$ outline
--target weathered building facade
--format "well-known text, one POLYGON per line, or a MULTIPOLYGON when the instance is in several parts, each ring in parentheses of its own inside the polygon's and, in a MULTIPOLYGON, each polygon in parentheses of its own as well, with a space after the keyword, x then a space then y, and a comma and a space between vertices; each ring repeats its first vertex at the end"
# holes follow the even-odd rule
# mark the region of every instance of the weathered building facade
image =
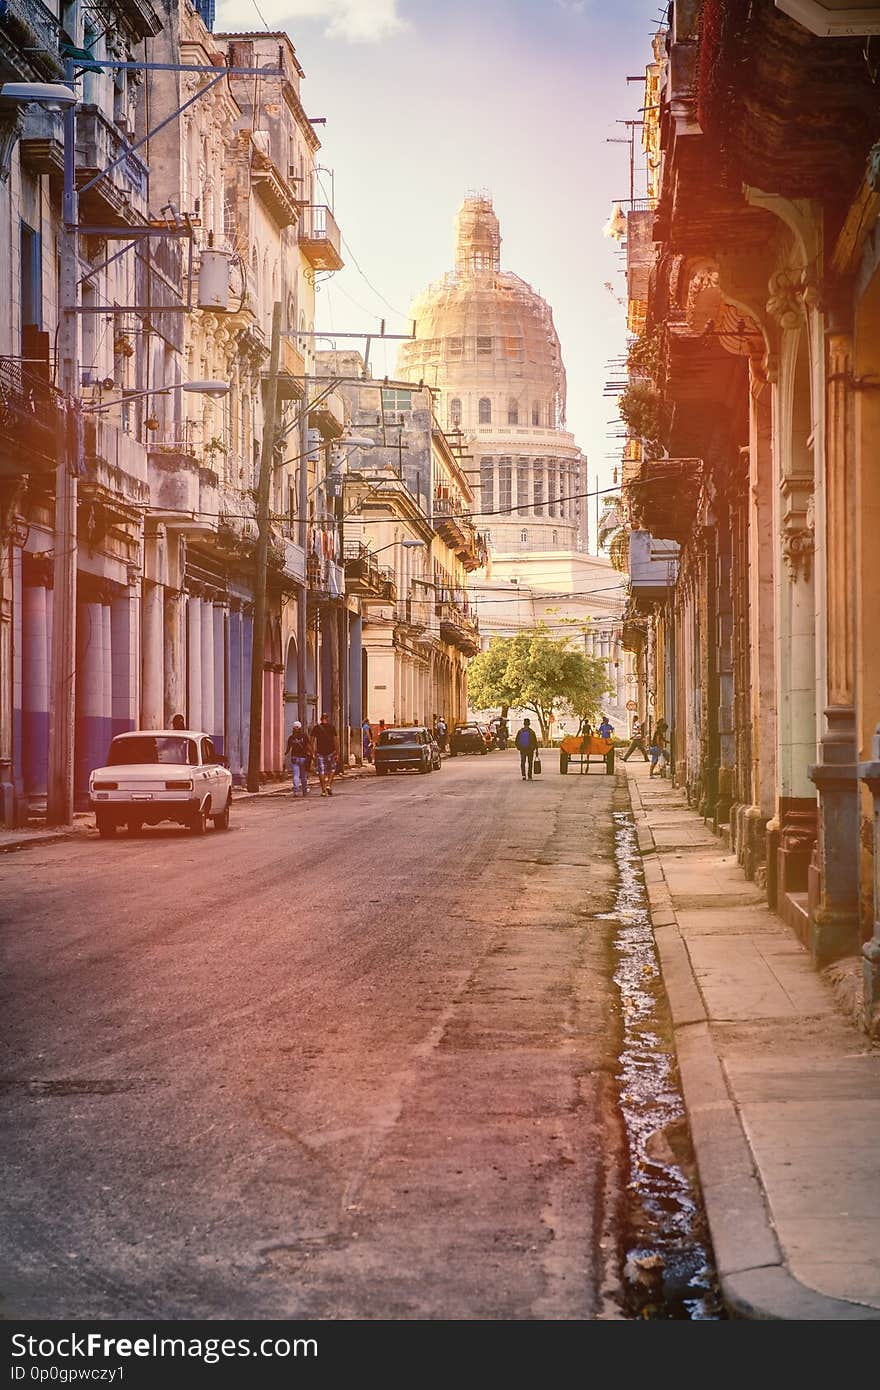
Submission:
POLYGON ((632 210, 629 221, 650 220, 655 250, 647 286, 631 273, 631 295, 641 303, 641 329, 630 346, 630 382, 620 404, 632 438, 624 466, 624 494, 632 527, 677 547, 674 576, 661 593, 632 584, 633 645, 650 639, 663 655, 654 665, 655 699, 673 725, 675 774, 704 815, 727 834, 747 872, 765 882, 769 901, 801 935, 819 965, 863 952, 868 1026, 879 1002, 873 872, 872 743, 880 706, 871 614, 880 586, 875 560, 876 470, 869 462, 878 437, 873 381, 878 365, 878 89, 869 54, 859 38, 819 37, 768 0, 676 4, 647 76, 646 147, 655 152, 647 211, 632 210))
POLYGON ((0 172, 0 259, 12 306, 0 329, 0 819, 13 824, 47 813, 52 720, 73 711, 71 765, 74 806, 84 807, 89 770, 104 760, 109 736, 126 728, 166 726, 175 714, 210 733, 241 783, 248 760, 251 656, 256 641, 263 660, 261 774, 281 775, 286 728, 298 701, 297 609, 309 604, 306 709, 330 708, 329 610, 342 592, 342 566, 327 589, 328 564, 306 564, 316 546, 314 513, 331 443, 343 429, 343 404, 332 391, 315 396, 304 464, 298 415, 306 378, 313 369, 315 275, 341 266, 339 230, 320 188, 315 131, 300 102, 301 67, 286 33, 213 34, 190 0, 122 1, 101 11, 65 6, 61 15, 33 0, 0 13, 0 76, 7 81, 59 80, 74 55, 76 263, 65 271, 62 218, 63 116, 51 100, 5 104, 0 172), (265 429, 273 433, 266 628, 254 636, 256 492, 265 429), (275 418, 267 418, 271 321, 280 303, 282 335, 275 418), (73 538, 56 494, 68 472, 76 477, 73 538), (296 489, 304 466, 311 503, 307 527, 300 528, 296 489), (69 322, 76 322, 75 381, 61 356, 69 322), (162 71, 112 67, 146 62, 145 39, 162 71), (68 653, 58 643, 62 627, 73 634, 68 653), (59 587, 59 553, 70 559, 59 587))
POLYGON ((344 505, 343 538, 347 592, 357 600, 360 615, 351 649, 352 727, 358 727, 362 719, 408 724, 417 721, 429 725, 441 714, 449 724, 466 716, 466 664, 480 647, 479 629, 468 585, 469 576, 484 562, 486 546, 471 517, 474 495, 455 448, 435 418, 432 391, 409 387, 405 381, 389 384, 363 378, 363 361, 358 353, 321 352, 318 362, 336 380, 346 401, 351 438, 359 442, 345 447, 342 480, 344 505))

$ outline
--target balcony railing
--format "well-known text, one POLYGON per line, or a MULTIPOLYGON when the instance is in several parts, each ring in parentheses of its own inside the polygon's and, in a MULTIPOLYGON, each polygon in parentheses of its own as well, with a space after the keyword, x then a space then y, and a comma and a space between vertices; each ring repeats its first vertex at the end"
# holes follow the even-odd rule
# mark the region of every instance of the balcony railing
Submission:
POLYGON ((89 203, 99 217, 109 215, 120 222, 146 219, 148 212, 148 168, 136 153, 128 150, 128 143, 116 128, 95 105, 79 107, 76 120, 77 183, 81 186, 119 160, 123 160, 83 194, 84 214, 89 216, 89 203))
POLYGON ((461 560, 466 570, 471 571, 478 568, 485 563, 486 549, 484 539, 477 533, 469 515, 449 498, 439 497, 434 499, 433 516, 435 529, 457 554, 461 560))
POLYGON ((344 547, 344 561, 346 592, 355 594, 366 600, 373 599, 378 601, 395 602, 397 597, 396 583, 393 570, 389 567, 379 565, 372 553, 359 542, 347 541, 344 547))
POLYGON ((341 269, 344 263, 341 253, 341 235, 333 214, 327 205, 307 205, 302 208, 299 241, 302 250, 312 267, 318 270, 333 271, 341 269))
MULTIPOLYGON (((33 73, 53 77, 63 74, 63 65, 59 52, 61 21, 39 0, 0 0, 0 27, 19 50, 21 56, 20 75, 26 78, 33 73)), ((9 61, 9 53, 4 56, 9 61)))
POLYGON ((458 647, 467 653, 473 654, 480 649, 479 627, 477 620, 463 607, 454 602, 444 600, 436 604, 436 612, 440 622, 440 635, 442 640, 458 647))
POLYGON ((0 357, 0 442, 4 446, 0 451, 0 475, 17 476, 24 473, 51 473, 55 468, 62 439, 64 397, 45 380, 24 370, 18 360, 0 357))

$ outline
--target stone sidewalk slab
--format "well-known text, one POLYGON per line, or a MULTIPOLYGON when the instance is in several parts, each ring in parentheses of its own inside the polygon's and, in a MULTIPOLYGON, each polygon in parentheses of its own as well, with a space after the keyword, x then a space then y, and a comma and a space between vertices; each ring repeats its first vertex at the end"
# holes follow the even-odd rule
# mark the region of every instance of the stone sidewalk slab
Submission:
POLYGON ((730 1316, 763 1320, 880 1320, 880 1212, 876 1197, 880 1172, 880 1051, 840 1013, 828 982, 814 970, 807 952, 694 811, 684 810, 680 791, 662 779, 648 779, 643 765, 626 764, 626 774, 643 855, 655 938, 672 1016, 682 1087, 723 1297, 730 1316))

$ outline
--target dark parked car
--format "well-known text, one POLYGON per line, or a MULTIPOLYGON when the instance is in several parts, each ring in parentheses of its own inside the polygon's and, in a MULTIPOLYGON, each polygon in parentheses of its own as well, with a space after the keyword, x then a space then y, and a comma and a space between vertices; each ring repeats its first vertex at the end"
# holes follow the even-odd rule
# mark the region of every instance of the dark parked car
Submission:
POLYGON ((433 751, 437 747, 425 727, 395 727, 383 729, 374 750, 374 762, 377 775, 382 776, 391 771, 414 770, 420 773, 430 773, 437 765, 433 751))
POLYGON ((456 724, 453 728, 450 737, 450 756, 455 757, 459 753, 476 753, 486 755, 489 750, 487 740, 481 726, 474 722, 456 724))

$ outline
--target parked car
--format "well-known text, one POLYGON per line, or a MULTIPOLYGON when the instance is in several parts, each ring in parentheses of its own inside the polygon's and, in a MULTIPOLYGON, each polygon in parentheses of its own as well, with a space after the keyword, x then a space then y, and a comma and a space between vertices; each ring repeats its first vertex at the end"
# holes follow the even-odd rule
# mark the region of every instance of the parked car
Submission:
POLYGON ((390 771, 416 770, 420 773, 428 773, 434 770, 439 760, 439 750, 425 727, 393 727, 384 729, 380 734, 374 750, 374 763, 377 776, 385 775, 390 771), (437 762, 434 756, 433 749, 437 749, 437 762))
POLYGON ((449 744, 450 756, 454 757, 461 753, 469 753, 488 754, 489 748, 486 737, 480 725, 475 722, 455 724, 451 732, 449 744))
POLYGON ((182 824, 196 834, 204 834, 210 818, 216 830, 228 830, 232 795, 232 778, 225 759, 217 753, 209 734, 191 730, 153 730, 119 734, 111 740, 106 765, 91 772, 89 783, 89 803, 96 816, 97 831, 104 837, 113 837, 118 826, 126 823, 129 833, 137 833, 144 825, 170 821, 182 824))

